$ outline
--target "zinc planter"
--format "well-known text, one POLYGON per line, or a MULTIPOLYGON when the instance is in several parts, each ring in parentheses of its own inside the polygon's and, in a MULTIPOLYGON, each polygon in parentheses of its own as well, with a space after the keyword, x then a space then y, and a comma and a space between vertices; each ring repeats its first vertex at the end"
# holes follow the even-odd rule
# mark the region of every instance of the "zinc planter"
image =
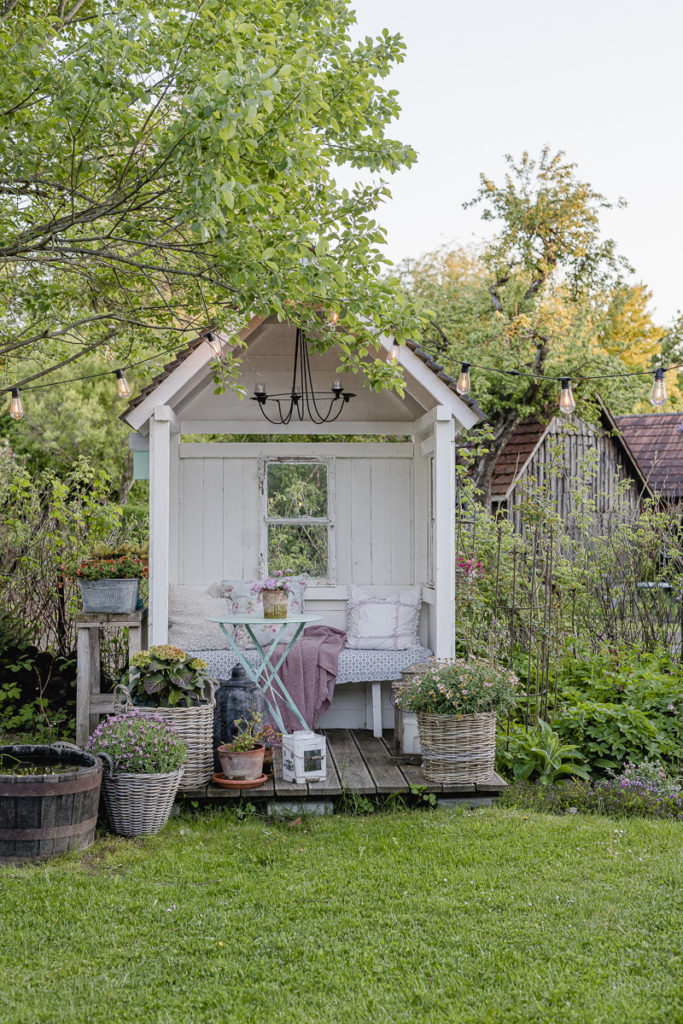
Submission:
POLYGON ((21 766, 40 771, 55 765, 65 769, 54 774, 0 774, 0 861, 5 858, 45 858, 73 849, 84 849, 90 846, 94 839, 102 777, 102 763, 97 757, 70 745, 55 744, 51 745, 17 745, 0 747, 0 763, 21 766))
POLYGON ((468 784, 488 781, 494 772, 496 712, 462 715, 417 714, 418 733, 422 754, 422 762, 425 779, 431 782, 445 784, 468 784))
POLYGON ((264 618, 275 619, 287 617, 288 609, 288 592, 283 590, 270 590, 264 589, 261 593, 263 604, 263 608, 264 618))
POLYGON ((99 580, 79 580, 84 613, 129 613, 135 611, 138 602, 140 579, 101 579, 99 580))

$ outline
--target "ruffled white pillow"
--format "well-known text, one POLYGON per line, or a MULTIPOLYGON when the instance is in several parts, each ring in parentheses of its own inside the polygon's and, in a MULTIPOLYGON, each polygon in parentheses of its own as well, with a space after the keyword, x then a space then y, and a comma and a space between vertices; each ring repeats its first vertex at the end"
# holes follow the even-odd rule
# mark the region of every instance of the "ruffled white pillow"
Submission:
POLYGON ((230 648, 230 643, 218 624, 207 622, 207 618, 220 618, 230 614, 230 607, 217 584, 213 584, 204 592, 177 585, 169 585, 169 623, 168 642, 187 651, 210 650, 224 650, 230 648))
POLYGON ((346 647, 369 650, 403 650, 419 644, 418 627, 422 598, 422 587, 419 583, 399 593, 384 598, 355 584, 348 584, 346 647))

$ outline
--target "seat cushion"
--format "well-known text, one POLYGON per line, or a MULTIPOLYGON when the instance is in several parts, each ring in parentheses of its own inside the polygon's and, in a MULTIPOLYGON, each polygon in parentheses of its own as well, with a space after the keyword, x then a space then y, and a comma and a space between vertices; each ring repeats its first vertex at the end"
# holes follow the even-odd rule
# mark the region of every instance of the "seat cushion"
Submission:
POLYGON ((229 605, 214 583, 207 591, 199 591, 186 587, 174 585, 169 585, 168 634, 168 643, 179 647, 186 651, 194 650, 199 648, 217 651, 228 650, 230 646, 229 641, 217 623, 206 622, 207 618, 219 618, 230 613, 229 605))
MULTIPOLYGON (((346 683, 384 681, 400 679, 402 671, 414 665, 428 661, 433 653, 428 649, 417 645, 400 651, 344 649, 340 652, 336 685, 341 685, 346 683)), ((237 661, 237 655, 232 650, 192 650, 193 654, 207 661, 209 674, 216 678, 228 678, 237 661)), ((255 649, 245 651, 244 655, 250 663, 257 664, 259 654, 255 649)))

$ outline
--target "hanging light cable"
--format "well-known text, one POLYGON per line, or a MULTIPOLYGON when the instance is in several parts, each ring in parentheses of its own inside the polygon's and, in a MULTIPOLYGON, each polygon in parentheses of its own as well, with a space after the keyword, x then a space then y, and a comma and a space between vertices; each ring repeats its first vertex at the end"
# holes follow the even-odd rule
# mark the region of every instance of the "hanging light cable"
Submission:
POLYGON ((11 388, 10 416, 17 421, 24 417, 24 410, 18 387, 11 388))
POLYGON ((665 372, 663 368, 659 366, 654 373, 654 378, 650 394, 650 401, 652 405, 656 407, 663 406, 667 400, 667 395, 665 381, 665 372))
POLYGON ((115 373, 117 381, 116 387, 118 397, 123 398, 128 398, 131 393, 130 387, 125 377, 122 369, 117 369, 115 373))
POLYGON ((563 377, 561 380, 561 392, 559 402, 560 411, 565 415, 569 415, 575 411, 576 405, 571 388, 570 377, 563 377))

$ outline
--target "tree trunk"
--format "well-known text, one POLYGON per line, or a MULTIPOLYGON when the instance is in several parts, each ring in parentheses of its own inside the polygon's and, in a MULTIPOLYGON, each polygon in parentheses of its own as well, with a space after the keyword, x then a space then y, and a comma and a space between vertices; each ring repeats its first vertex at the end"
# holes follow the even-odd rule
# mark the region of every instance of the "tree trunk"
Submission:
POLYGON ((473 472, 473 478, 475 485, 480 491, 480 499, 487 511, 491 511, 491 485, 493 470, 497 459, 521 419, 516 411, 510 411, 503 418, 497 426, 494 433, 494 437, 489 450, 478 459, 473 472))

